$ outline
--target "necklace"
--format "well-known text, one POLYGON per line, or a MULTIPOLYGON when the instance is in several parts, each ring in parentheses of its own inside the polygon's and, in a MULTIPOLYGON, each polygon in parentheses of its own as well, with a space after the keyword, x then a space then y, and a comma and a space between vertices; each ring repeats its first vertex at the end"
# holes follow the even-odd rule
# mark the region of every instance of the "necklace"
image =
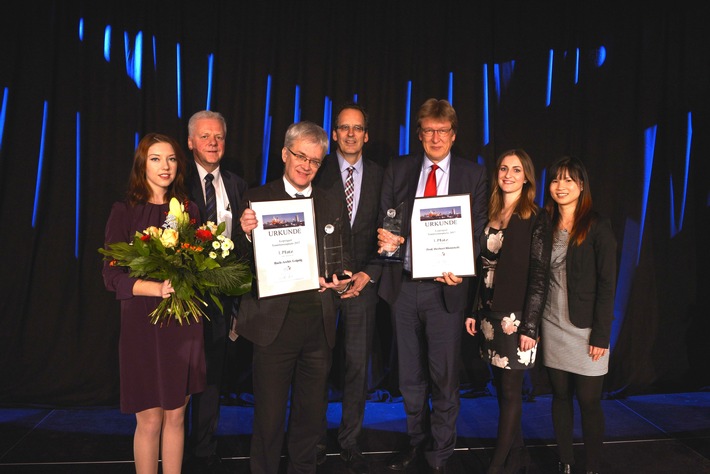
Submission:
POLYGON ((498 217, 499 227, 499 229, 502 229, 506 228, 509 221, 513 213, 513 209, 512 207, 507 211, 502 209, 498 217))

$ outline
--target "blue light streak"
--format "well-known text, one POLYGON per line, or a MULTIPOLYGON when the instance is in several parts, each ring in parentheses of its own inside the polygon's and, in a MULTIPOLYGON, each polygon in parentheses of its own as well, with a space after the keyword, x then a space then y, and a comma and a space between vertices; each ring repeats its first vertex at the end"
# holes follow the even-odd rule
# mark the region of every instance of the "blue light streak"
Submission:
POLYGON ((293 122, 296 123, 300 122, 301 118, 300 97, 300 86, 296 85, 295 89, 294 106, 294 117, 293 122))
POLYGON ((41 186, 41 182, 45 149, 46 133, 48 109, 48 104, 46 100, 44 103, 43 111, 42 130, 40 144, 35 191, 32 219, 32 227, 35 228, 39 203, 41 186))
POLYGON ((454 101, 453 100, 453 81, 454 75, 453 77, 453 72, 449 72, 448 91, 448 99, 449 103, 453 105, 454 101))
POLYGON ((104 55, 105 61, 110 62, 111 46, 111 25, 106 25, 104 33, 104 55))
POLYGON ((267 82, 265 103, 264 122, 264 129, 262 141, 262 160, 261 179, 260 184, 265 184, 266 180, 270 147, 269 145, 271 132, 272 120, 270 113, 272 86, 272 79, 269 74, 267 77, 267 82))
POLYGON ((211 104, 213 85, 214 60, 214 55, 212 52, 208 57, 208 81, 207 96, 206 107, 205 105, 206 110, 211 110, 211 104))
POLYGON ((9 88, 5 87, 3 92, 3 96, 2 105, 0 109, 0 150, 2 150, 3 141, 4 133, 4 128, 6 117, 7 105, 9 93, 9 88))
POLYGON ((489 94, 488 71, 488 65, 484 63, 483 66, 483 118, 483 131, 482 129, 483 137, 483 142, 484 146, 488 145, 490 140, 489 133, 489 115, 490 111, 489 104, 489 94))
POLYGON ((551 49, 549 52, 548 73, 547 84, 546 103, 546 107, 549 107, 551 103, 551 95, 552 83, 553 71, 554 55, 554 51, 551 49))
POLYGON ((688 178, 689 168, 693 129, 692 124, 692 113, 689 111, 687 118, 687 129, 684 170, 682 199, 681 204, 680 216, 676 224, 675 209, 675 194, 672 174, 670 177, 670 234, 673 237, 682 230, 684 221, 685 207, 686 207, 688 186, 688 178))
POLYGON ((182 118, 182 109, 181 90, 182 86, 181 71, 181 48, 180 43, 176 43, 176 69, 177 109, 177 114, 178 118, 182 118))
POLYGON ((650 186, 650 181, 652 172, 657 130, 657 124, 645 130, 644 141, 645 141, 644 152, 644 167, 642 205, 640 220, 638 239, 638 249, 636 261, 636 266, 639 263, 644 231, 650 186))

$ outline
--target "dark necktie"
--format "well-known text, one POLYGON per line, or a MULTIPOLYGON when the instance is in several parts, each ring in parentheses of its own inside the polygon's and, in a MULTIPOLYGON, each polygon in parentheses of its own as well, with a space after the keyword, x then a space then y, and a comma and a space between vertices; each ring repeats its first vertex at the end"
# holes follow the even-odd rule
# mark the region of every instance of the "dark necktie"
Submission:
POLYGON ((437 195, 436 175, 436 171, 439 167, 435 164, 433 164, 427 178, 424 194, 424 197, 435 196, 437 195))
POLYGON ((294 198, 304 198, 305 196, 303 194, 299 193, 295 193, 294 198))
POLYGON ((348 175, 346 179, 345 186, 345 192, 348 215, 351 222, 352 222, 352 216, 354 196, 354 181, 353 177, 354 167, 350 166, 348 169, 348 175))
POLYGON ((206 213, 207 220, 217 224, 216 207, 216 197, 215 190, 214 186, 212 182, 214 177, 210 172, 204 177, 205 183, 205 191, 206 213))

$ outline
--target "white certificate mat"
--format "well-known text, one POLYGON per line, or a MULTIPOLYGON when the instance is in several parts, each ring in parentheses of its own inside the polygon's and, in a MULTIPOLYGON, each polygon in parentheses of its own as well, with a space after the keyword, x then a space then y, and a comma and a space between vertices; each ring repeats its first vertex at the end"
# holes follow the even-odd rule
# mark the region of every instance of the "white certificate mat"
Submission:
POLYGON ((251 202, 250 207, 255 211, 258 224, 252 231, 252 236, 259 298, 315 289, 319 288, 317 241, 315 230, 314 206, 312 198, 251 202))
POLYGON ((411 225, 412 279, 427 279, 441 277, 444 272, 450 272, 458 276, 475 276, 475 266, 472 217, 471 212, 471 194, 467 193, 451 195, 420 198, 415 198, 411 225))

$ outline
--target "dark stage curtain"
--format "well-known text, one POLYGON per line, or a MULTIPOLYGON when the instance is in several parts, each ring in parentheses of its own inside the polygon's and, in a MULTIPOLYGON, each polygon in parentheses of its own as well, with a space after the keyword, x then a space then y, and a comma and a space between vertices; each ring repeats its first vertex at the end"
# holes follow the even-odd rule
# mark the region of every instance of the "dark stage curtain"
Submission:
MULTIPOLYGON (((679 2, 640 7, 594 2, 443 2, 424 4, 396 2, 280 2, 94 1, 60 0, 4 4, 0 12, 0 248, 3 273, 0 300, 0 403, 78 406, 117 403, 119 304, 103 286, 99 253, 111 204, 123 195, 137 138, 152 130, 170 134, 186 145, 188 116, 206 107, 224 113, 228 123, 226 168, 244 176, 251 185, 261 185, 265 143, 268 147, 267 181, 281 176, 282 166, 279 153, 298 98, 301 119, 323 123, 326 106, 356 97, 372 115, 366 155, 384 164, 405 146, 419 147, 413 124, 407 142, 402 133, 424 99, 452 97, 460 122, 454 151, 491 167, 499 152, 521 146, 532 155, 541 180, 546 165, 562 154, 577 154, 587 163, 596 207, 611 218, 619 245, 619 279, 611 367, 606 382, 609 394, 695 390, 709 385, 701 351, 710 328, 700 295, 708 290, 708 184, 710 59, 704 14, 679 2), (141 86, 134 80, 136 39, 142 37, 141 86)), ((390 316, 383 307, 373 357, 372 392, 397 393, 390 316)), ((249 342, 240 339, 231 349, 229 394, 249 393, 249 342)), ((474 394, 489 382, 473 340, 465 335, 463 384, 474 394)), ((542 387, 545 375, 536 369, 530 376, 542 387)), ((336 364, 332 380, 335 394, 339 383, 336 364)))

